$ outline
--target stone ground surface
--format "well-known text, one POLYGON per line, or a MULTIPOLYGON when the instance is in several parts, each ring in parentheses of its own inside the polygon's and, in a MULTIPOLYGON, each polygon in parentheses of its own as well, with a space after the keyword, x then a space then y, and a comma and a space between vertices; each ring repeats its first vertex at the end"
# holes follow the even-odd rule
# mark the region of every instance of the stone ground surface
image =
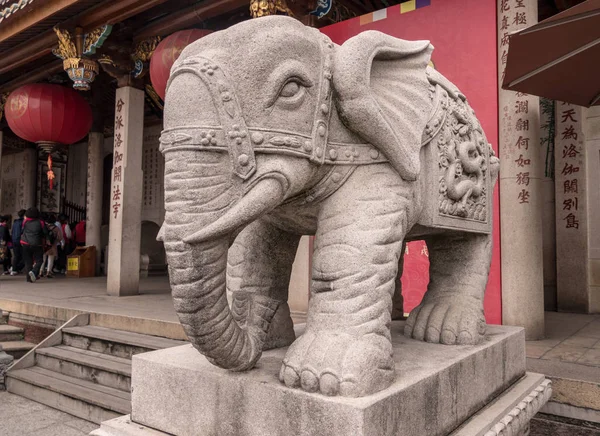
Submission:
POLYGON ((62 412, 19 396, 4 392, 0 392, 0 435, 5 436, 86 436, 99 426, 87 421, 79 419, 62 412))
POLYGON ((579 365, 600 368, 600 315, 587 315, 551 312, 546 312, 545 319, 546 338, 539 341, 527 341, 527 359, 574 363, 579 365))
POLYGON ((542 414, 538 414, 531 422, 531 431, 530 436, 600 436, 600 424, 590 423, 559 418, 542 414))
MULTIPOLYGON (((3 306, 3 301, 18 301, 95 313, 99 313, 163 321, 180 325, 174 309, 171 295, 169 281, 167 276, 152 276, 140 280, 140 295, 120 297, 106 295, 106 277, 99 277, 79 279, 56 275, 54 279, 43 279, 31 284, 26 282, 24 275, 14 276, 0 276, 0 306, 7 310, 7 306, 3 306)), ((305 316, 294 316, 294 322, 304 322, 305 316)))
POLYGON ((25 282, 25 276, 21 275, 12 277, 8 276, 0 276, 0 300, 14 300, 79 310, 161 320, 179 322, 173 307, 168 278, 164 276, 151 277, 140 280, 140 295, 127 297, 107 296, 106 285, 106 277, 85 278, 79 279, 56 275, 54 279, 42 279, 30 284, 25 282))

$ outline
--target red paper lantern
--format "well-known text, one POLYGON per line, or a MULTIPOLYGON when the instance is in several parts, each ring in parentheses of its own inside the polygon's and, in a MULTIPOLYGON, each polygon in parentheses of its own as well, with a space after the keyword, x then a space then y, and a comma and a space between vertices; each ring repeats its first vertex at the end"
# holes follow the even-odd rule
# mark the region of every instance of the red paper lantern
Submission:
POLYGON ((190 29, 176 32, 161 41, 153 53, 150 64, 150 76, 153 87, 159 96, 164 100, 166 91, 166 86, 170 73, 170 69, 185 47, 191 43, 213 32, 209 30, 190 29))
POLYGON ((70 88, 52 84, 27 84, 10 93, 5 105, 5 116, 11 130, 18 136, 27 141, 37 143, 42 148, 49 152, 56 144, 73 144, 84 138, 88 133, 92 124, 92 111, 86 100, 77 92, 70 88))
POLYGON ((73 144, 84 138, 88 133, 92 124, 92 111, 86 100, 77 92, 73 89, 51 84, 29 84, 21 87, 11 93, 8 98, 5 105, 5 116, 11 130, 18 136, 27 141, 35 143, 48 153, 48 179, 52 191, 54 175, 52 169, 52 160, 50 154, 57 144, 73 144))

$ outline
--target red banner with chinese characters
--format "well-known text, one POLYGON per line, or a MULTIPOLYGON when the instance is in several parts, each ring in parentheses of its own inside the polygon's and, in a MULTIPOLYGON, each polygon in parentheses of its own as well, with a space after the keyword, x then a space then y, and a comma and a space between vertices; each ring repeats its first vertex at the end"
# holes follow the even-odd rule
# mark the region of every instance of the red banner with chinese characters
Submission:
MULTIPOLYGON (((377 30, 399 38, 410 40, 430 40, 435 48, 432 58, 435 68, 456 84, 467 97, 496 153, 498 141, 498 130, 496 2, 477 0, 410 0, 397 5, 322 28, 322 32, 329 36, 335 43, 341 44, 362 31, 377 30)), ((402 278, 405 303, 404 309, 407 313, 419 304, 425 292, 429 278, 428 273, 429 263, 426 245, 421 241, 409 243, 405 258, 404 274, 402 278)), ((494 192, 494 251, 485 302, 486 318, 489 324, 501 324, 501 299, 498 186, 494 192)))

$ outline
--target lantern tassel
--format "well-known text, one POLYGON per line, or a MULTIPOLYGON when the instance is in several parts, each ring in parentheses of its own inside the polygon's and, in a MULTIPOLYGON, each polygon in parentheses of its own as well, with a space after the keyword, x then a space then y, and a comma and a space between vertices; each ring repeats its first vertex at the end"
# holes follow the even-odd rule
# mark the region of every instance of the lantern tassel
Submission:
POLYGON ((48 159, 47 163, 48 167, 47 175, 49 182, 49 188, 51 191, 53 190, 55 175, 53 171, 52 170, 52 159, 51 155, 48 155, 48 159))

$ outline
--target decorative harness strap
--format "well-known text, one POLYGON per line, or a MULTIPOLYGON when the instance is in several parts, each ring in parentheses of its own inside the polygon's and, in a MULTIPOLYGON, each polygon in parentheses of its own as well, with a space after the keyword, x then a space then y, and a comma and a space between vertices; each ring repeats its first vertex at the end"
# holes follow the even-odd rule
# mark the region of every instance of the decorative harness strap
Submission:
MULTIPOLYGON (((200 78, 209 90, 222 126, 184 126, 163 130, 161 137, 160 152, 190 150, 203 150, 229 153, 234 173, 245 181, 256 172, 256 162, 255 153, 265 153, 278 154, 307 158, 319 165, 361 165, 388 162, 387 158, 373 145, 366 143, 344 143, 328 141, 330 117, 333 106, 332 97, 332 69, 334 44, 327 37, 323 36, 323 78, 320 82, 317 106, 311 136, 305 134, 283 130, 266 129, 247 126, 235 93, 235 89, 223 70, 208 59, 200 56, 189 58, 177 63, 166 87, 180 74, 191 73, 200 78)), ((434 109, 423 137, 423 145, 430 141, 441 125, 445 117, 447 93, 439 94, 441 90, 438 85, 434 109)))

